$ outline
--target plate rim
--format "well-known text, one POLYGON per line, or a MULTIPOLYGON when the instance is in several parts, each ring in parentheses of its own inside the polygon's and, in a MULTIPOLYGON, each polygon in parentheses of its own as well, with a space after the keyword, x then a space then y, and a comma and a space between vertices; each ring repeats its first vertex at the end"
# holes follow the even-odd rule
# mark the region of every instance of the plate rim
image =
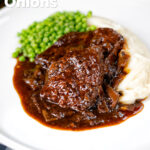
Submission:
MULTIPOLYGON (((32 150, 36 148, 32 147, 31 147, 14 139, 11 137, 10 137, 4 133, 2 133, 4 132, 0 130, 0 141, 1 143, 6 145, 11 148, 18 150, 21 150, 19 149, 24 150, 32 150)), ((14 8, 9 9, 11 8, 2 8, 2 10, 0 12, 0 18, 4 16, 1 15, 5 15, 5 14, 10 12, 16 9, 14 8)))

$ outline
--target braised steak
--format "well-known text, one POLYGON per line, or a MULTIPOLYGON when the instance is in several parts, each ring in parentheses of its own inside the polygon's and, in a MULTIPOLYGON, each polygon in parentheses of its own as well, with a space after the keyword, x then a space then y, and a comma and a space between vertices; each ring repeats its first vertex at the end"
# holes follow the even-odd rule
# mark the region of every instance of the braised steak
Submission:
POLYGON ((112 29, 108 28, 98 28, 97 30, 93 31, 78 33, 80 32, 72 32, 67 34, 62 37, 51 47, 41 54, 36 57, 35 63, 26 62, 24 63, 19 62, 16 66, 14 78, 14 84, 21 97, 23 105, 26 111, 34 117, 47 125, 54 127, 58 127, 68 129, 83 129, 91 127, 108 125, 117 123, 132 115, 139 111, 143 106, 142 104, 138 102, 132 105, 124 105, 119 103, 119 98, 122 94, 117 91, 117 86, 126 74, 124 69, 128 62, 129 57, 123 50, 125 43, 124 37, 112 29), (26 94, 26 98, 22 96, 26 94), (19 80, 17 79, 19 75, 19 80))

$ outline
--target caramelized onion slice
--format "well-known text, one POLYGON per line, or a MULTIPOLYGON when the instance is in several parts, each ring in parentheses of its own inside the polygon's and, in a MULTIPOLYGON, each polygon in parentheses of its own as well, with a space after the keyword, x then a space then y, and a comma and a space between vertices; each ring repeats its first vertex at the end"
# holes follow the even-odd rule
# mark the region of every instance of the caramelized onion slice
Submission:
POLYGON ((107 87, 107 92, 109 97, 111 98, 112 102, 111 106, 113 109, 116 105, 119 99, 119 95, 120 96, 118 92, 115 91, 112 87, 108 86, 107 87))
POLYGON ((59 119, 55 117, 51 117, 47 111, 46 110, 42 110, 42 114, 46 122, 49 122, 54 121, 59 119))

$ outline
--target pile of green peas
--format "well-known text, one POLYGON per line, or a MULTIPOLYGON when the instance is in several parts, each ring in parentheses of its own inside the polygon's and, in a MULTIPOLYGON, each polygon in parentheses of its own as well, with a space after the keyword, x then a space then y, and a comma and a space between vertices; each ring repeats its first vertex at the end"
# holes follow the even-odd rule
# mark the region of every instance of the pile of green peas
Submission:
POLYGON ((78 11, 74 12, 57 12, 43 21, 39 22, 35 22, 32 24, 26 29, 24 29, 19 33, 18 34, 19 39, 20 47, 16 48, 16 50, 12 55, 13 58, 18 58, 20 62, 21 61, 25 61, 27 57, 31 63, 32 62, 35 60, 36 55, 37 55, 43 52, 48 48, 52 46, 60 37, 67 33, 76 31, 77 32, 83 32, 93 30, 97 29, 95 28, 97 27, 93 25, 89 27, 86 20, 92 16, 92 12, 90 10, 86 15, 78 11))

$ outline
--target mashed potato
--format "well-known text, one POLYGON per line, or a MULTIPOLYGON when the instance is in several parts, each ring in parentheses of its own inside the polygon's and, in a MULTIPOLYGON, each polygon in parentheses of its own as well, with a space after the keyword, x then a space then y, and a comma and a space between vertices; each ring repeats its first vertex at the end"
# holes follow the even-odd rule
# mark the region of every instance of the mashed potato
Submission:
POLYGON ((98 27, 106 27, 111 28, 117 31, 122 35, 123 35, 127 42, 127 46, 124 50, 130 54, 130 60, 128 65, 127 68, 128 69, 130 70, 128 74, 125 76, 124 80, 120 83, 118 87, 118 91, 124 92, 122 97, 120 97, 120 102, 126 104, 130 104, 134 103, 137 99, 143 99, 147 98, 150 94, 150 53, 149 51, 143 43, 133 34, 131 32, 110 20, 104 18, 98 17, 93 17, 89 19, 88 20, 88 24, 91 25, 95 25, 98 27))

